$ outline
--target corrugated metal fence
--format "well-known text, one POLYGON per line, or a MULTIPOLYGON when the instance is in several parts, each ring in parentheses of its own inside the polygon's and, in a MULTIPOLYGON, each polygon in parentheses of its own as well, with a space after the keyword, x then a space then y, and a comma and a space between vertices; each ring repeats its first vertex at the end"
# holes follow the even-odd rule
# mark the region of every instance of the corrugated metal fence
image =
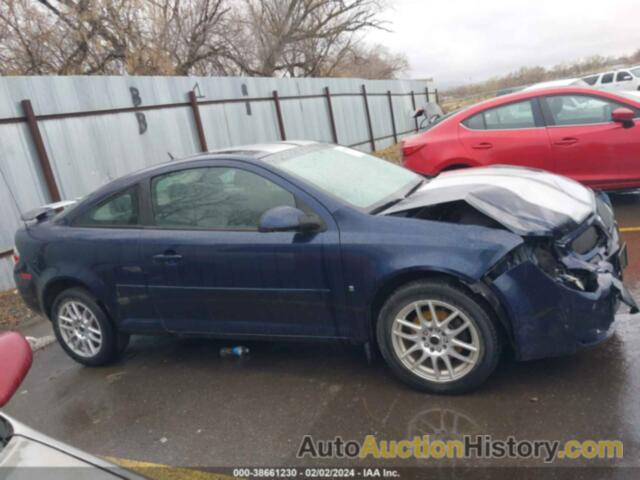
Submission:
POLYGON ((10 256, 14 233, 20 224, 19 213, 60 198, 69 199, 84 195, 110 180, 140 168, 168 161, 170 154, 176 157, 230 146, 288 139, 306 139, 343 144, 367 151, 384 148, 416 130, 417 124, 410 116, 415 107, 437 99, 437 90, 430 93, 424 81, 311 78, 287 79, 228 77, 124 77, 2 77, 0 83, 0 290, 13 287, 10 256))

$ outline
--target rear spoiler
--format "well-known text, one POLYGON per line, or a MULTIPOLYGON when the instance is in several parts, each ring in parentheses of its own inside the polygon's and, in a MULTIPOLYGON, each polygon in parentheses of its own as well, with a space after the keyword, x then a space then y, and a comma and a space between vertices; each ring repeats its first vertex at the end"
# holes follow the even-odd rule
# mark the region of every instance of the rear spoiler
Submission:
POLYGON ((78 202, 75 200, 65 200, 45 205, 29 211, 21 215, 21 218, 24 222, 33 220, 40 221, 47 217, 50 214, 54 212, 58 212, 71 205, 72 205, 78 202))

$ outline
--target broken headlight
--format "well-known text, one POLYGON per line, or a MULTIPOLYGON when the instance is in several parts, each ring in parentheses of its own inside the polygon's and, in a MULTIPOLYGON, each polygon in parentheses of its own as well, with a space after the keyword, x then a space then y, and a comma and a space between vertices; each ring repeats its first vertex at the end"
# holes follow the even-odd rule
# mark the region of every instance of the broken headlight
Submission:
POLYGON ((544 241, 536 244, 533 248, 533 259, 537 266, 553 279, 560 281, 566 286, 583 291, 593 291, 598 288, 597 277, 593 272, 585 269, 567 269, 565 265, 557 259, 555 250, 551 241, 544 241))

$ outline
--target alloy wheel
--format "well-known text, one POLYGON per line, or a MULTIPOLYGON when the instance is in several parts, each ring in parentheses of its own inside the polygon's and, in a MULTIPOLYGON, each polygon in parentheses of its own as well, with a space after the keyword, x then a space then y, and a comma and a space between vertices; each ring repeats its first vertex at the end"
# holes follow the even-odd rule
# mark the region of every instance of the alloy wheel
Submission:
POLYGON ((68 348, 78 355, 87 358, 95 356, 99 351, 102 345, 103 335, 101 327, 95 315, 89 307, 82 302, 74 299, 65 301, 59 308, 57 316, 58 326, 62 339, 68 348))
POLYGON ((414 374, 431 382, 445 383, 457 380, 471 372, 481 358, 482 348, 481 338, 476 325, 459 308, 439 300, 421 300, 410 304, 400 310, 393 322, 392 331, 392 343, 395 354, 404 367, 414 374))

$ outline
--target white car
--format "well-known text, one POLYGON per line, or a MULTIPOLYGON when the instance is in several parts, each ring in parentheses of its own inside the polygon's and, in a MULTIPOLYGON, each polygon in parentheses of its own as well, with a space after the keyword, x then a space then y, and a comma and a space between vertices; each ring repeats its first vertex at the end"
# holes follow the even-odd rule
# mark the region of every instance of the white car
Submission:
POLYGON ((584 77, 582 80, 592 87, 604 90, 613 91, 635 91, 640 90, 640 66, 616 70, 584 77))
POLYGON ((525 91, 536 90, 546 88, 567 87, 571 86, 584 87, 589 87, 589 85, 581 79, 577 78, 573 78, 569 79, 564 79, 548 81, 543 82, 531 85, 521 90, 525 91))

